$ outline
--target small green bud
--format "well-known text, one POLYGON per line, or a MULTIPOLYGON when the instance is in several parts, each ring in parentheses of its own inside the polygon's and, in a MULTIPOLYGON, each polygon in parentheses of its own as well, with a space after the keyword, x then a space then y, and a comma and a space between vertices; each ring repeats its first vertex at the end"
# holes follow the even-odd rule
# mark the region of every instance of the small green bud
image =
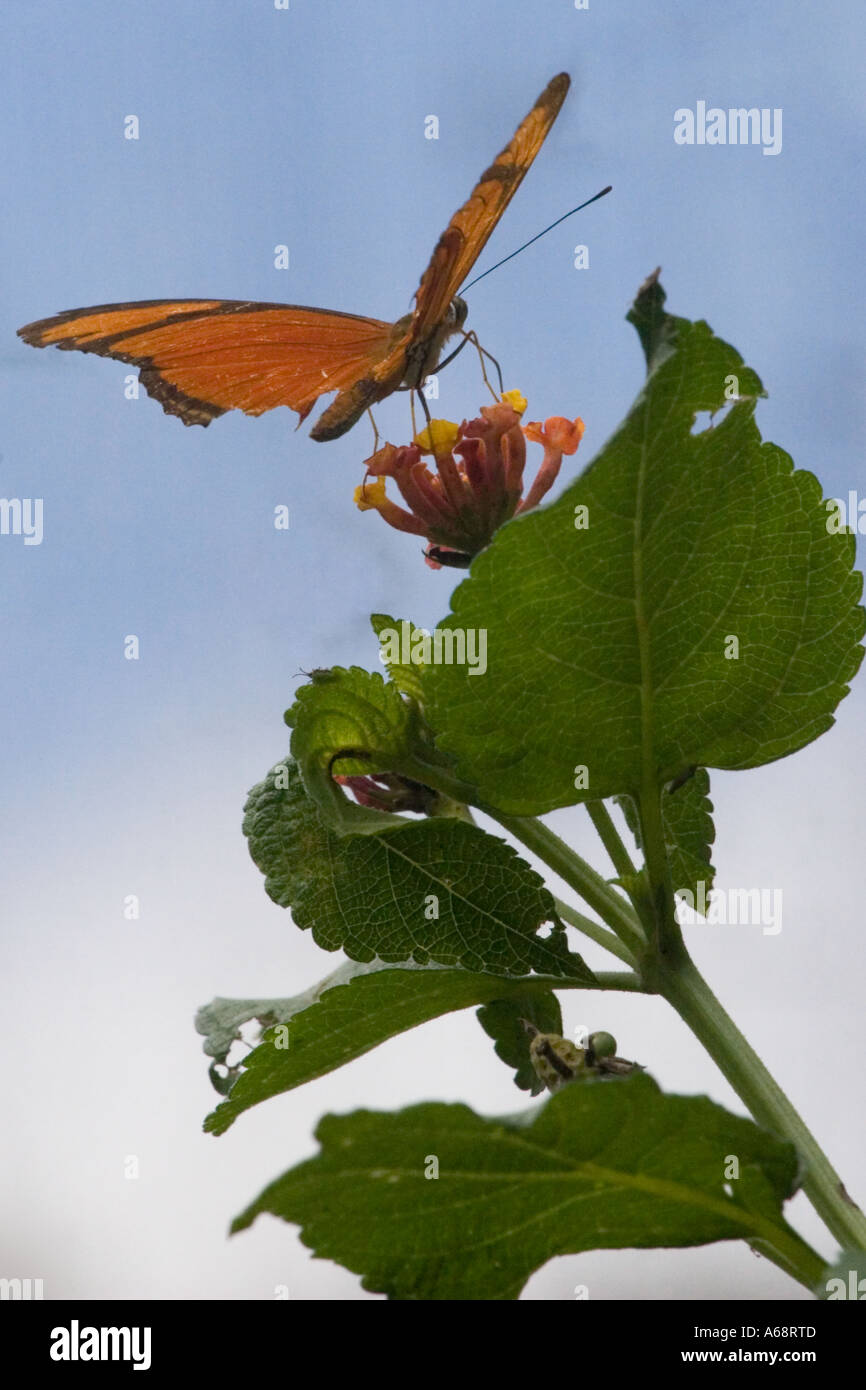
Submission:
POLYGON ((588 1050, 592 1062, 597 1059, 616 1055, 617 1043, 614 1037, 609 1032, 599 1031, 590 1035, 588 1041, 588 1050))

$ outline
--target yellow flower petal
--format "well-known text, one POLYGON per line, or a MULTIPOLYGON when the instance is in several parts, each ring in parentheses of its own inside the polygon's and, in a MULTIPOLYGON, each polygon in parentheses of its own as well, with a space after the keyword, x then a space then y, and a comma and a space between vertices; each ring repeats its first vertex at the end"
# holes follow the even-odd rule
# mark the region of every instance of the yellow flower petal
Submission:
POLYGON ((434 419, 416 436, 414 441, 421 451, 440 455, 450 453, 459 436, 459 428, 457 424, 446 420, 434 419))
POLYGON ((502 393, 501 398, 504 404, 511 406, 520 416, 527 409, 527 400, 518 389, 513 389, 502 393))
POLYGON ((356 488, 354 494, 355 503, 361 511, 373 509, 380 509, 386 502, 386 478, 382 476, 373 481, 367 480, 356 488))

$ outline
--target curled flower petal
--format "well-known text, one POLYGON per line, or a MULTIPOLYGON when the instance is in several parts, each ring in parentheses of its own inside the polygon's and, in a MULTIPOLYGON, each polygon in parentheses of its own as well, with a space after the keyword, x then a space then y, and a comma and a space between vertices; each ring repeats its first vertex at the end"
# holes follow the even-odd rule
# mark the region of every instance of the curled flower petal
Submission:
POLYGON ((539 422, 531 422, 523 427, 523 432, 528 440, 546 445, 549 443, 561 453, 570 455, 575 453, 582 439, 585 427, 582 419, 569 420, 564 417, 549 417, 543 425, 539 422))
POLYGON ((422 453, 431 453, 436 457, 450 454, 457 440, 459 433, 458 425, 450 421, 438 419, 434 419, 416 436, 414 442, 422 453))
POLYGON ((397 447, 387 442, 385 445, 364 462, 368 475, 373 474, 384 477, 391 476, 397 477, 401 470, 415 462, 420 458, 420 452, 416 445, 397 447))
POLYGON ((583 420, 579 417, 572 421, 564 417, 550 417, 545 422, 545 430, 548 437, 551 441, 563 454, 570 455, 575 453, 583 437, 585 428, 583 420))
POLYGON ((503 477, 505 492, 509 499, 513 499, 513 505, 516 506, 521 494, 526 456, 525 438, 519 429, 514 429, 507 432, 502 438, 503 470, 503 477))
POLYGON ((522 415, 527 407, 527 400, 518 389, 513 389, 502 393, 501 398, 503 403, 512 407, 518 415, 522 415))
MULTIPOLYGON (((482 420, 500 434, 504 433, 508 429, 519 425, 519 413, 511 406, 502 402, 490 405, 482 406, 481 411, 482 420)), ((481 425, 481 422, 469 422, 473 424, 481 425)))
POLYGON ((387 497, 385 489, 386 483, 385 477, 380 476, 373 482, 364 482, 355 488, 354 500, 360 511, 375 510, 394 528, 411 534, 424 536, 428 533, 424 522, 405 509, 398 506, 387 497))
POLYGON ((529 491, 517 508, 517 513, 522 513, 534 507, 549 490, 557 478, 561 466, 562 452, 546 447, 544 458, 537 474, 529 491))
POLYGON ((379 476, 372 482, 366 479, 363 483, 357 486, 354 493, 354 501, 360 511, 373 510, 380 510, 383 504, 387 501, 385 489, 386 480, 384 476, 379 476))

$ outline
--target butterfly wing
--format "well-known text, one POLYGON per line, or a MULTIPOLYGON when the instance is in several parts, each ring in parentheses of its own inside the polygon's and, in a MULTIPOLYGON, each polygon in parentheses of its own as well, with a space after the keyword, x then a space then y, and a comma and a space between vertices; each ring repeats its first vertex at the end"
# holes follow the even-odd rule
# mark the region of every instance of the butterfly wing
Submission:
POLYGON ((146 391, 186 424, 205 425, 234 407, 255 416, 280 405, 290 406, 304 419, 320 395, 336 390, 343 391, 367 377, 390 350, 394 326, 380 320, 302 306, 223 300, 157 300, 73 310, 19 328, 18 333, 29 344, 95 353, 137 366, 146 391))
POLYGON ((548 84, 507 145, 482 175, 469 198, 453 217, 438 243, 418 289, 412 331, 413 338, 425 338, 442 323, 451 302, 468 275, 539 151, 559 112, 570 86, 569 74, 561 73, 548 84))
POLYGON ((451 304, 540 149, 562 105, 570 85, 570 77, 562 72, 548 84, 503 151, 483 174, 466 203, 456 213, 437 243, 416 295, 416 307, 402 335, 395 335, 389 352, 372 370, 330 404, 311 433, 313 438, 322 440, 336 437, 354 424, 364 410, 396 389, 403 382, 419 386, 425 375, 435 367, 443 342, 453 328, 448 316, 451 304))
POLYGON ((188 425, 205 425, 234 407, 255 416, 282 404, 291 407, 304 419, 321 394, 339 392, 311 433, 316 440, 334 439, 348 430, 370 405, 392 393, 402 382, 417 386, 438 360, 441 345, 453 326, 449 319, 450 305, 539 150, 571 85, 564 72, 552 80, 439 240, 417 292, 414 314, 399 324, 303 306, 224 300, 159 300, 76 309, 25 326, 17 331, 28 344, 95 353, 135 365, 148 394, 188 425))

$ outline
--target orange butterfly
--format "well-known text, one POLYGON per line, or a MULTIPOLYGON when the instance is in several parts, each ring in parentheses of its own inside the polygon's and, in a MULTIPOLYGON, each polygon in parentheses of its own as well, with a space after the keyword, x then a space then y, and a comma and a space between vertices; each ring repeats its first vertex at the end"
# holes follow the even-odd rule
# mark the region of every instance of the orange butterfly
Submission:
POLYGON ((222 300, 161 300, 105 305, 70 311, 26 325, 17 331, 27 344, 95 353, 135 365, 146 392, 187 425, 204 425, 235 407, 254 417, 278 406, 290 406, 304 420, 322 393, 339 392, 310 433, 318 441, 336 438, 351 428, 368 408, 402 386, 417 390, 439 360, 444 342, 463 328, 468 306, 456 295, 542 145, 567 94, 571 79, 563 72, 549 83, 506 147, 487 170, 441 236, 415 296, 415 309, 395 323, 340 312, 292 305, 222 300))

